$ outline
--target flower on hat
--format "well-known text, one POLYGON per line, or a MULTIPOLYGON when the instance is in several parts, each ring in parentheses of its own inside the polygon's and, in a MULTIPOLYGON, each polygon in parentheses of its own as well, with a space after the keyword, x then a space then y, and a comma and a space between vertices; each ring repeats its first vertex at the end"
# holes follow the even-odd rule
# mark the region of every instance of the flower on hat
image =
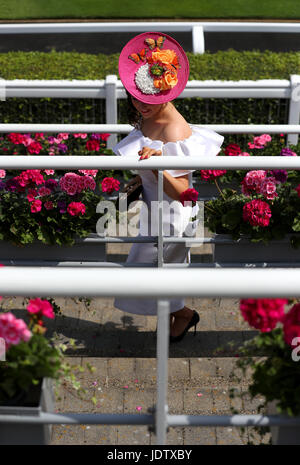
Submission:
MULTIPOLYGON (((140 52, 131 54, 128 58, 134 61, 136 64, 143 63, 137 70, 135 74, 135 83, 139 90, 145 94, 156 94, 162 91, 169 90, 176 86, 178 82, 177 72, 179 68, 179 61, 175 51, 170 49, 163 50, 162 48, 164 40, 162 40, 160 46, 147 48, 144 49, 140 52), (150 51, 150 55, 146 55, 150 51)), ((147 45, 150 39, 146 39, 145 41, 147 45)))

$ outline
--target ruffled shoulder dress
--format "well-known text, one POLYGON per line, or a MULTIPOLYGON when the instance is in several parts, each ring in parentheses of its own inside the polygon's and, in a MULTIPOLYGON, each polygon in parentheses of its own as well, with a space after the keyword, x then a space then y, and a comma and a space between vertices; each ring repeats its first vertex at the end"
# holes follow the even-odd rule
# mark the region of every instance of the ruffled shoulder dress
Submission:
MULTIPOLYGON (((153 140, 145 137, 141 131, 137 129, 133 130, 113 148, 114 154, 139 159, 138 152, 145 146, 162 151, 162 156, 199 157, 214 157, 220 152, 224 137, 210 129, 191 125, 192 135, 181 141, 164 143, 159 140, 153 140)), ((151 170, 138 170, 137 174, 141 177, 143 186, 142 197, 143 202, 139 217, 139 236, 158 236, 158 182, 151 170)), ((164 191, 163 196, 163 236, 183 236, 192 216, 196 215, 197 211, 191 209, 196 207, 183 206, 179 201, 170 198, 164 191)), ((115 298, 114 307, 129 313, 147 315, 157 315, 157 298, 115 298)), ((126 263, 145 263, 157 266, 158 249, 156 243, 133 243, 128 256, 126 263)), ((184 243, 165 243, 163 249, 163 257, 164 263, 186 263, 189 258, 190 248, 184 243)), ((174 177, 188 174, 189 182, 189 188, 193 188, 192 179, 192 170, 164 170, 174 177)), ((184 299, 175 298, 170 300, 170 312, 176 312, 184 307, 184 299)))

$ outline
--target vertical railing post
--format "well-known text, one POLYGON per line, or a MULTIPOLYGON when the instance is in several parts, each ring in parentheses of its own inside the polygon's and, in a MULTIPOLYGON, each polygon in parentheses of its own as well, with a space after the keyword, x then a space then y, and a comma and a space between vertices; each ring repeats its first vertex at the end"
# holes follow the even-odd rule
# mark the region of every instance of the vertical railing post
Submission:
POLYGON ((157 305, 158 316, 157 335, 157 396, 155 414, 155 421, 156 445, 162 445, 166 444, 167 429, 168 423, 167 424, 168 407, 167 403, 168 383, 168 361, 169 339, 169 312, 170 302, 167 300, 163 300, 159 299, 157 305))
POLYGON ((205 51, 205 46, 204 31, 202 26, 193 26, 192 31, 193 52, 194 53, 203 54, 205 51))
MULTIPOLYGON (((118 124, 117 105, 117 75, 107 75, 105 80, 106 100, 106 124, 118 124)), ((117 141, 117 135, 113 134, 108 139, 107 143, 107 147, 111 149, 116 145, 117 141)))
MULTIPOLYGON (((290 101, 289 113, 289 117, 288 124, 299 124, 300 118, 300 75, 290 75, 291 90, 290 101)), ((298 134, 288 134, 287 143, 295 145, 298 143, 298 134)))
MULTIPOLYGON (((168 300, 160 300, 157 301, 157 364, 157 392, 156 411, 155 422, 156 444, 161 445, 166 444, 167 422, 168 407, 167 404, 168 376, 168 356, 169 334, 169 308, 170 304, 168 300)), ((163 267, 163 171, 158 169, 158 267, 163 267)))
POLYGON ((158 267, 162 267, 163 265, 163 211, 163 172, 162 170, 158 170, 158 267))

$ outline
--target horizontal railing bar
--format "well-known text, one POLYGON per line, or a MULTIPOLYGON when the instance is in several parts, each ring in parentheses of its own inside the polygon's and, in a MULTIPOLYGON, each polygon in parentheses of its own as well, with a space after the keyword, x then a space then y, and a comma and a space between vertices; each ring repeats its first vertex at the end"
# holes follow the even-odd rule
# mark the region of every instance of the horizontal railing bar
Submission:
POLYGON ((242 269, 238 267, 230 268, 187 268, 183 274, 180 268, 161 268, 123 267, 103 268, 86 268, 84 271, 78 267, 59 268, 49 267, 25 266, 14 267, 0 267, 0 295, 25 296, 23 295, 56 296, 69 296, 128 297, 142 298, 155 296, 155 298, 197 297, 213 298, 217 297, 230 298, 300 297, 300 268, 274 268, 262 269, 252 268, 242 269))
MULTIPOLYGON (((93 424, 126 425, 154 425, 154 416, 150 414, 106 414, 50 413, 42 412, 37 416, 5 414, 0 415, 0 424, 93 424)), ((172 427, 179 426, 204 426, 208 427, 221 426, 230 426, 234 427, 249 426, 265 427, 266 426, 297 427, 300 425, 300 417, 291 417, 280 415, 248 415, 243 415, 183 415, 167 415, 167 425, 172 427)))
MULTIPOLYGON (((86 133, 99 132, 104 132, 125 134, 130 132, 134 128, 128 124, 46 124, 38 123, 32 124, 30 123, 26 124, 9 123, 5 124, 0 124, 0 133, 11 132, 64 132, 86 133)), ((287 134, 300 134, 300 125, 292 124, 282 124, 266 125, 253 124, 249 125, 245 124, 205 124, 201 125, 193 125, 200 128, 208 128, 224 134, 262 134, 266 132, 270 134, 286 133, 287 134)))
MULTIPOLYGON (((50 23, 43 23, 0 24, 0 34, 24 34, 28 33, 32 34, 67 33, 86 33, 123 32, 145 32, 149 30, 149 22, 94 22, 50 23)), ((182 22, 178 21, 170 22, 155 22, 150 23, 152 29, 155 28, 165 32, 191 32, 194 26, 203 27, 204 31, 209 32, 266 32, 295 33, 300 32, 300 24, 296 22, 287 23, 275 22, 265 23, 267 22, 210 22, 200 21, 182 22)))
POLYGON ((138 153, 136 157, 123 157, 107 155, 99 156, 74 155, 64 156, 48 156, 4 155, 0 157, 1 169, 106 169, 114 169, 133 170, 140 169, 145 170, 185 169, 226 169, 230 170, 267 169, 286 169, 293 170, 300 169, 300 157, 294 156, 257 156, 239 157, 219 156, 215 157, 195 156, 167 156, 155 157, 145 160, 138 160, 138 153))
MULTIPOLYGON (((108 261, 104 262, 97 261, 93 262, 77 261, 61 261, 33 260, 11 259, 9 260, 5 259, 1 260, 1 264, 8 266, 29 266, 68 267, 101 268, 114 268, 118 267, 127 268, 156 268, 157 266, 151 263, 137 263, 115 262, 108 261)), ((162 267, 167 268, 214 268, 225 267, 234 268, 241 267, 245 268, 250 267, 259 267, 264 268, 268 267, 277 268, 300 268, 300 262, 247 262, 249 261, 241 263, 235 262, 228 262, 224 263, 216 262, 182 263, 164 263, 162 267)))
POLYGON ((150 425, 154 424, 154 417, 150 414, 88 414, 80 413, 82 414, 72 413, 48 413, 42 412, 37 416, 5 414, 0 414, 0 424, 56 424, 98 424, 121 425, 150 425))
MULTIPOLYGON (((289 99, 291 96, 291 80, 262 79, 257 81, 246 80, 236 81, 218 81, 208 80, 202 81, 196 80, 188 81, 184 90, 177 98, 189 98, 193 97, 212 98, 272 98, 289 99)), ((5 85, 5 98, 19 97, 38 98, 44 97, 61 98, 85 98, 106 99, 106 80, 29 80, 15 79, 17 80, 1 80, 2 85, 5 85)), ((117 99, 123 99, 127 98, 122 82, 116 77, 116 85, 117 99)))
MULTIPOLYGON (((41 90, 61 89, 65 90, 72 89, 72 90, 76 89, 81 90, 85 89, 98 90, 102 87, 105 88, 105 80, 78 80, 74 79, 70 80, 40 79, 32 80, 28 79, 12 79, 8 80, 4 79, 7 90, 22 89, 43 89, 41 90)), ((191 80, 187 82, 185 89, 219 89, 228 88, 237 89, 235 88, 244 89, 253 88, 264 89, 281 90, 290 88, 291 86, 290 80, 286 79, 260 79, 258 80, 245 80, 233 81, 229 80, 225 81, 217 80, 191 80)), ((117 89, 124 89, 124 87, 121 80, 117 80, 116 83, 117 89)))
POLYGON ((235 427, 248 426, 255 426, 260 427, 271 426, 296 427, 300 425, 300 416, 291 418, 291 417, 280 415, 258 415, 252 414, 238 415, 231 415, 233 416, 221 415, 171 415, 167 415, 168 426, 174 427, 177 426, 231 426, 235 427))

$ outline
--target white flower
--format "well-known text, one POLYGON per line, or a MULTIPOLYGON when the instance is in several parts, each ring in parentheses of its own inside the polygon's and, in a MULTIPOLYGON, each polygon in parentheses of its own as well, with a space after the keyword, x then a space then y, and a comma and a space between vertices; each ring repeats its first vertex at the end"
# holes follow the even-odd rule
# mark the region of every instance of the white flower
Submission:
POLYGON ((148 64, 144 64, 146 65, 142 65, 136 72, 135 75, 135 82, 138 88, 145 94, 156 94, 160 92, 160 89, 159 89, 154 86, 153 79, 150 73, 150 69, 148 64))

